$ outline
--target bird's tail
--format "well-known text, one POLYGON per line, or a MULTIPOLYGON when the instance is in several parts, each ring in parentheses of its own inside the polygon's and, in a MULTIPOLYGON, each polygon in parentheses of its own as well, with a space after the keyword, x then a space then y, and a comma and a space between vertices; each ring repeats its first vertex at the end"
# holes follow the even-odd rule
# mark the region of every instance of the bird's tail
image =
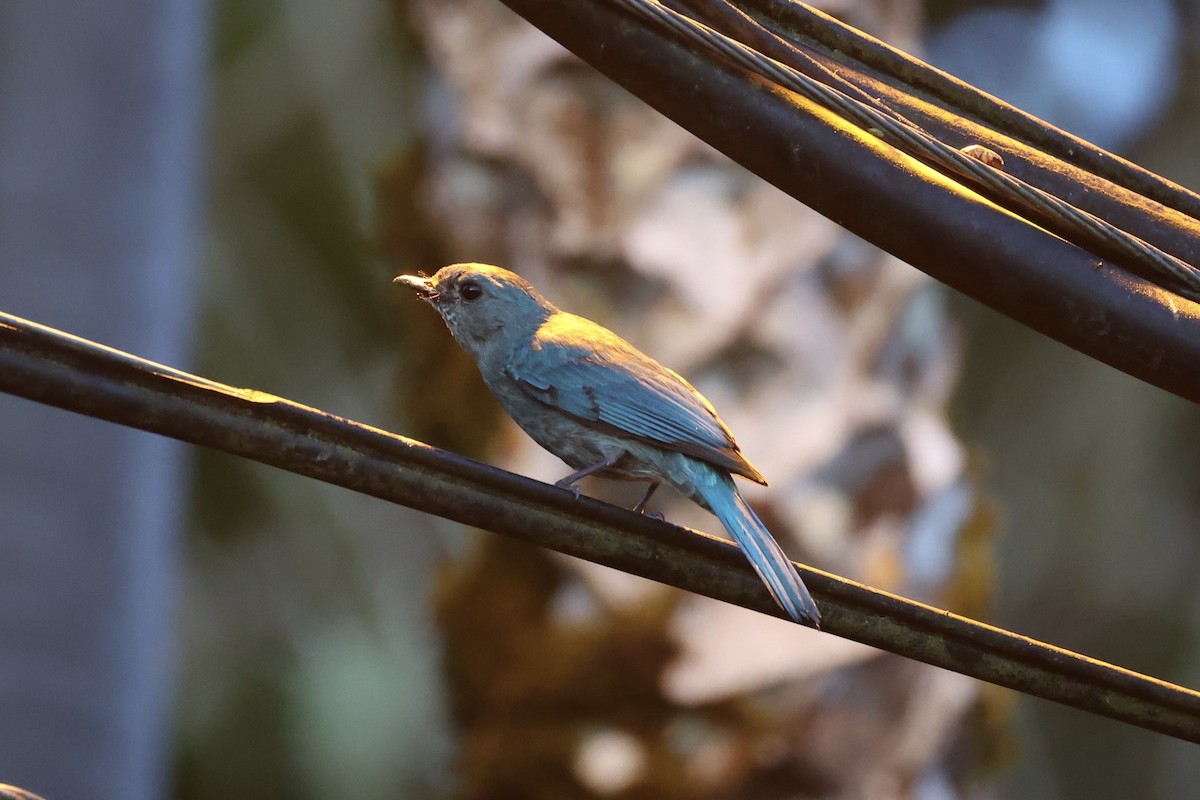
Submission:
POLYGON ((715 514, 743 551, 756 572, 767 586, 776 601, 795 621, 820 627, 820 613, 814 600, 791 562, 766 527, 741 496, 730 476, 706 463, 690 459, 692 468, 692 485, 707 507, 715 514))

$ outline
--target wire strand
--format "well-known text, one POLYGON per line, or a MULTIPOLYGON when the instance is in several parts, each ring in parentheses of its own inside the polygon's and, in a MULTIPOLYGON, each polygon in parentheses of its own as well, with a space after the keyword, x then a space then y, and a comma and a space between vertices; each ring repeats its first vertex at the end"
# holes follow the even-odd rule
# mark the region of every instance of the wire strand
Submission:
POLYGON ((1166 282, 1163 287, 1200 302, 1200 270, 1100 218, 1083 211, 1055 196, 1005 173, 951 147, 913 126, 824 84, 654 0, 613 0, 616 4, 649 20, 662 23, 688 40, 723 56, 732 62, 831 110, 860 127, 898 145, 906 152, 932 162, 962 177, 966 177, 1020 206, 1048 216, 1083 238, 1103 243, 1136 264, 1143 265, 1166 282))

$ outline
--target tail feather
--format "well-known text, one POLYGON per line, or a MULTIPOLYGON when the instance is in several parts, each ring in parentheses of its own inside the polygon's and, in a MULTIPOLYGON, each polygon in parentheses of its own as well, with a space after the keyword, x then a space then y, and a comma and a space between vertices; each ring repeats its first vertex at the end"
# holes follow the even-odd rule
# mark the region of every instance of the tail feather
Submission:
POLYGON ((758 517, 741 496, 733 482, 732 478, 704 463, 705 475, 694 475, 693 485, 708 507, 718 518, 743 551, 758 575, 765 583, 778 604, 797 622, 808 622, 819 629, 820 623, 820 611, 793 564, 758 517))

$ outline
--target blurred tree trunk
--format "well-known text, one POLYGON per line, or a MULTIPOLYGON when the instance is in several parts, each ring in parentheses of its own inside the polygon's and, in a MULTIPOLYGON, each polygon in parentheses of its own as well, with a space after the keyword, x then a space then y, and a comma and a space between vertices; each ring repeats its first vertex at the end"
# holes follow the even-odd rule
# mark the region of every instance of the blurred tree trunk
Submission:
MULTIPOLYGON (((185 363, 193 308, 192 249, 197 233, 198 112, 201 104, 207 7, 197 0, 120 0, 102 5, 49 1, 0 4, 0 286, 5 310, 168 363, 185 363)), ((0 714, 0 782, 11 782, 53 798, 161 798, 170 741, 168 721, 173 639, 168 623, 174 592, 184 471, 183 448, 172 442, 5 396, 0 398, 0 714)))
MULTIPOLYGON (((712 401, 773 488, 746 493, 792 556, 883 588, 973 614, 982 613, 990 584, 986 521, 945 411, 957 374, 957 341, 942 309, 942 293, 927 277, 861 242, 738 167, 613 85, 494 0, 413 0, 405 5, 438 73, 425 211, 446 237, 449 260, 495 262, 525 274, 555 303, 604 323, 693 381, 712 401)), ((623 797, 974 797, 985 737, 967 732, 981 701, 979 686, 968 679, 613 572, 486 539, 474 557, 447 576, 439 599, 453 703, 462 738, 462 797, 623 797)), ((849 21, 904 47, 918 26, 915 4, 857 4, 849 21)), ((568 469, 510 426, 496 447, 508 467, 548 481, 568 469)), ((669 519, 701 529, 720 530, 713 518, 677 498, 662 498, 669 519)), ((584 491, 631 505, 641 489, 592 483, 584 491)))

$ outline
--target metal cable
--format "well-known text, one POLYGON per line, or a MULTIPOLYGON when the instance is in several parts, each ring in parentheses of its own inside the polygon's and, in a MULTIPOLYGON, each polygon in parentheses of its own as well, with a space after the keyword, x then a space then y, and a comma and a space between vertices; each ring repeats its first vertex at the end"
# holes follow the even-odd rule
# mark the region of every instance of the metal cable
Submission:
MULTIPOLYGON (((575 500, 570 492, 259 391, 235 388, 157 364, 0 312, 0 391, 230 453, 467 524, 487 529, 706 596, 779 617, 783 614, 734 544, 585 497, 575 500)), ((823 607, 824 631, 993 683, 1200 744, 1200 693, 802 566, 803 577, 823 607)))
POLYGON ((688 40, 723 56, 736 64, 822 105, 883 139, 898 142, 904 150, 941 166, 961 176, 966 176, 999 195, 1057 220, 1080 235, 1106 244, 1135 263, 1145 265, 1155 274, 1168 280, 1170 290, 1200 302, 1200 270, 1115 226, 1048 193, 1011 176, 941 142, 922 131, 820 82, 653 0, 615 0, 616 4, 649 20, 662 23, 688 40))

